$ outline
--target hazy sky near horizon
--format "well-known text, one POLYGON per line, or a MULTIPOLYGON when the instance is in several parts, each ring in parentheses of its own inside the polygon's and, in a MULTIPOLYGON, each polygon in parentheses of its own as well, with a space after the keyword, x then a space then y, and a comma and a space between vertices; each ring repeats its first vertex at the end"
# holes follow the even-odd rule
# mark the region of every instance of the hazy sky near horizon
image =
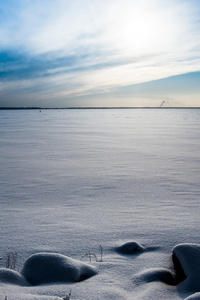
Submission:
POLYGON ((29 106, 52 107, 93 106, 200 106, 200 0, 194 0, 87 0, 17 0, 0 1, 0 106, 29 106))

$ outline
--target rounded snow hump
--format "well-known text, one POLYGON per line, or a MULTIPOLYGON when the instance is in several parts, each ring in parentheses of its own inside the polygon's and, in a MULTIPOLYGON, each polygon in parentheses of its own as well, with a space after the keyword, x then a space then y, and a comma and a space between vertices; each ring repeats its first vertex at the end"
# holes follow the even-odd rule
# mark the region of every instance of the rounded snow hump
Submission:
POLYGON ((26 278, 29 283, 33 285, 37 285, 46 283, 61 282, 78 282, 87 279, 96 274, 97 274, 96 270, 93 266, 57 253, 38 253, 29 257, 25 263, 21 272, 22 275, 26 278))
POLYGON ((145 249, 145 248, 139 244, 139 243, 135 241, 130 241, 132 242, 128 242, 117 247, 115 249, 118 253, 123 254, 128 254, 128 255, 140 253, 146 250, 145 249))
POLYGON ((27 283, 25 279, 21 274, 14 270, 6 268, 1 268, 0 271, 0 282, 9 284, 22 285, 26 285, 27 283))
POLYGON ((179 244, 173 248, 172 255, 175 271, 178 278, 180 278, 179 285, 179 289, 182 289, 187 291, 200 292, 200 246, 199 244, 185 243, 183 244, 179 244))

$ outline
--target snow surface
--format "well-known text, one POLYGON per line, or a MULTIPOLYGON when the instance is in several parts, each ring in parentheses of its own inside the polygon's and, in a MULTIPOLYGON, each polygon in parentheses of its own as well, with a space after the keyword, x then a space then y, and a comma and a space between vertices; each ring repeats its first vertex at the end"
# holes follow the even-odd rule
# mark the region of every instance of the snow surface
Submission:
MULTIPOLYGON (((188 284, 190 275, 196 281, 199 276, 199 252, 193 255, 195 247, 200 244, 200 209, 199 205, 200 191, 200 140, 200 109, 136 109, 84 110, 0 110, 0 226, 1 230, 0 259, 0 300, 7 300, 62 299, 71 292, 71 299, 116 299, 200 299, 198 283, 190 289, 188 284), (21 273, 30 256, 37 253, 55 254, 56 257, 67 257, 68 262, 75 259, 78 271, 82 263, 86 263, 89 269, 96 270, 96 275, 79 282, 48 282, 36 285, 27 283, 21 273), (186 269, 187 277, 183 282, 176 285, 174 280, 176 276, 172 259, 174 250, 186 269), (16 271, 5 270, 7 253, 17 251, 16 271), (103 249, 103 255, 101 260, 100 245, 103 249), (189 243, 189 254, 185 250, 189 243)), ((63 267, 56 259, 52 265, 63 267)))

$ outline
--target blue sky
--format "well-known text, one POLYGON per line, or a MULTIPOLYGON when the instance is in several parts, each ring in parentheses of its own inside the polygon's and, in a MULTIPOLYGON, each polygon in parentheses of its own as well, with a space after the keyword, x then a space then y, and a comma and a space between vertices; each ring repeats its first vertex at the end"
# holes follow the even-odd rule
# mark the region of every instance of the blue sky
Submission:
POLYGON ((0 106, 7 107, 11 106, 18 107, 22 106, 61 107, 93 106, 97 107, 106 106, 178 106, 200 106, 200 0, 194 0, 100 0, 17 0, 0 1, 0 106))

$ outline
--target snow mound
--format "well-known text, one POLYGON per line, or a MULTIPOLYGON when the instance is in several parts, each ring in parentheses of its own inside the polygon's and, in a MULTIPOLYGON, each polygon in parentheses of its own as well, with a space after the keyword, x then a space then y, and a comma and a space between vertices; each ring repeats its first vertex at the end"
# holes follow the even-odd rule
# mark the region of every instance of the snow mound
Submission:
POLYGON ((89 278, 97 273, 95 268, 85 263, 81 262, 60 254, 54 253, 38 253, 29 257, 25 263, 21 272, 21 273, 27 280, 30 284, 37 285, 46 283, 61 282, 77 282, 82 281, 89 278))
POLYGON ((200 292, 200 245, 196 244, 191 244, 187 243, 189 244, 180 244, 174 247, 172 253, 172 257, 174 264, 175 271, 177 276, 179 285, 179 289, 182 289, 187 291, 190 292, 190 291, 195 292, 200 292))
POLYGON ((26 281, 23 276, 16 271, 9 269, 5 268, 1 268, 0 271, 0 281, 1 283, 5 283, 19 285, 25 285, 26 283, 26 281))
POLYGON ((170 271, 170 270, 162 268, 153 268, 141 272, 136 275, 135 281, 140 284, 141 283, 147 283, 155 281, 159 281, 169 285, 175 285, 175 280, 173 272, 170 271))
POLYGON ((192 295, 184 299, 187 300, 200 300, 200 293, 196 293, 192 295))
POLYGON ((116 251, 121 254, 136 254, 144 251, 145 249, 145 248, 135 241, 131 241, 133 242, 128 242, 120 246, 115 248, 116 251))

